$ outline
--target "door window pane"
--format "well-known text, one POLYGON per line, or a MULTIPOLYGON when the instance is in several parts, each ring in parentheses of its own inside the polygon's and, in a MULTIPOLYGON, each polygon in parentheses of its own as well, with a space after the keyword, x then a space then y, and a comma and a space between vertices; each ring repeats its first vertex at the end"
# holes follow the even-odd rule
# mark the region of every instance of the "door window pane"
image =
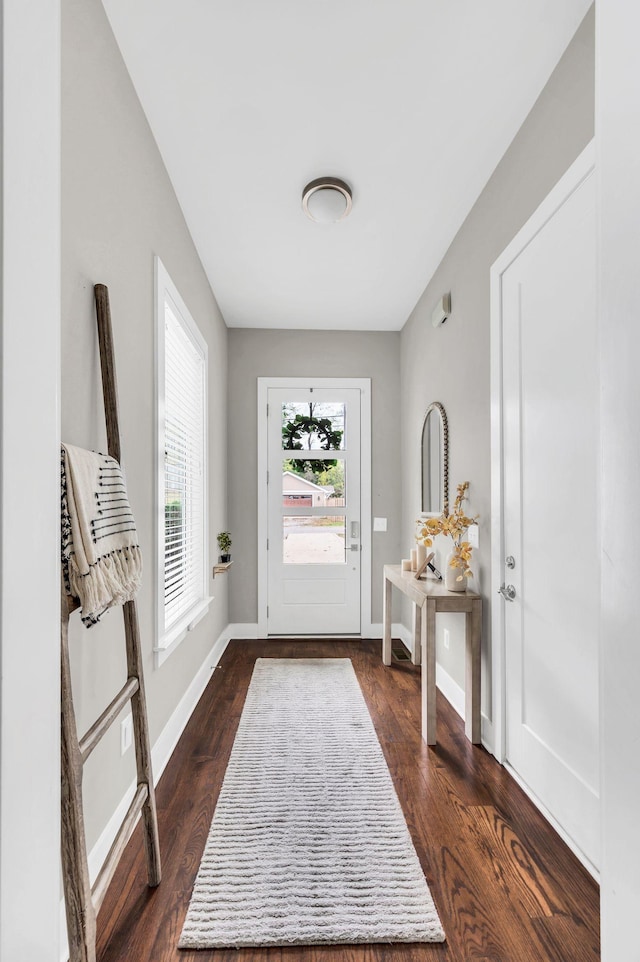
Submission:
POLYGON ((328 516, 300 517, 283 516, 283 563, 288 564, 325 564, 346 563, 345 537, 347 520, 343 517, 326 515, 328 516))
POLYGON ((299 470, 294 460, 286 458, 282 464, 283 507, 345 507, 345 463, 343 459, 328 462, 324 460, 309 460, 304 470, 299 470))
POLYGON ((287 402, 282 405, 282 449, 291 451, 336 450, 344 449, 345 429, 345 404, 337 402, 315 402, 287 402))

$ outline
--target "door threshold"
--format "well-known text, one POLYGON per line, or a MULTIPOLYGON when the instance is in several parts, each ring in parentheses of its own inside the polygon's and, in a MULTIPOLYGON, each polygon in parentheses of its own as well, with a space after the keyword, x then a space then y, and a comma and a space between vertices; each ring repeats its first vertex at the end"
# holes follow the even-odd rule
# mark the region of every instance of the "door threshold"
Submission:
POLYGON ((316 641, 325 640, 329 641, 350 640, 364 640, 361 633, 343 634, 329 634, 325 633, 319 634, 304 634, 292 633, 288 634, 268 633, 265 640, 305 640, 316 641))

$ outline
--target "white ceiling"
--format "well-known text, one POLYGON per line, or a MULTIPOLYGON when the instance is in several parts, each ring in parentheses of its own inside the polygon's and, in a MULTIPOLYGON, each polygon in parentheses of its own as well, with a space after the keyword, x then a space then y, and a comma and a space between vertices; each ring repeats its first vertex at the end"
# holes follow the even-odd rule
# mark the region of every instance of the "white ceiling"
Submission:
POLYGON ((267 0, 102 0, 227 324, 242 327, 397 330, 404 324, 462 222, 529 111, 588 8, 588 0, 267 0), (345 221, 331 225, 314 224, 301 211, 301 191, 308 181, 326 174, 343 178, 353 187, 353 211, 345 221))

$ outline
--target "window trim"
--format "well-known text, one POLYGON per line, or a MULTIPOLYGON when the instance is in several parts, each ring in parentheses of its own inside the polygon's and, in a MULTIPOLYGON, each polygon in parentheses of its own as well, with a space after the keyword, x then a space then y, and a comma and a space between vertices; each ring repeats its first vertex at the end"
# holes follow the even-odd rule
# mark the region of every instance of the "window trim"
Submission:
POLYGON ((156 607, 155 632, 156 642, 154 647, 155 667, 159 667, 179 645, 207 612, 213 598, 209 596, 209 553, 208 466, 209 451, 208 436, 208 345, 161 260, 156 254, 154 259, 155 289, 155 415, 156 425, 155 438, 156 498, 155 511, 156 607), (201 594, 198 599, 167 632, 164 625, 165 608, 164 599, 165 565, 164 550, 165 514, 165 312, 167 302, 193 343, 202 354, 204 362, 204 395, 203 430, 204 434, 203 489, 203 564, 201 594))

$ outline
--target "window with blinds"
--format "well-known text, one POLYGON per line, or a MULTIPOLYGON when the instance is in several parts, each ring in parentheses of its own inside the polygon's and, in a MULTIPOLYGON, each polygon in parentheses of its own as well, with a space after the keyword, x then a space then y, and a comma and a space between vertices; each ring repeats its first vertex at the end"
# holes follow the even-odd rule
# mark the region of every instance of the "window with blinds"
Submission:
POLYGON ((206 439, 207 352, 206 343, 166 273, 159 264, 158 312, 159 342, 158 360, 159 462, 159 499, 162 512, 159 521, 159 649, 166 648, 187 632, 191 621, 207 603, 207 570, 206 475, 207 452, 206 439))

